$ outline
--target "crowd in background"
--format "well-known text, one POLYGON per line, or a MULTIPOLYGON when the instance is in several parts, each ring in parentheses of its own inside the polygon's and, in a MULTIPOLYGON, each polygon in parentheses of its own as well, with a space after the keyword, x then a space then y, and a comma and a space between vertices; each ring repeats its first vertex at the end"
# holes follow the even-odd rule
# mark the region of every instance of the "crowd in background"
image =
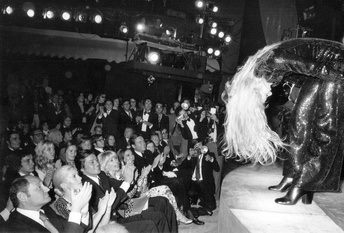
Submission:
MULTIPOLYGON (((2 190, 1 194, 2 202, 7 204, 1 214, 1 226, 9 232, 24 230, 23 225, 17 224, 19 210, 32 204, 20 195, 24 189, 35 184, 45 196, 37 206, 43 209, 49 207, 45 212, 50 213, 55 229, 42 225, 51 232, 64 232, 76 222, 80 232, 101 232, 114 228, 119 231, 140 232, 178 232, 177 222, 188 224, 192 223, 200 225, 205 224, 198 219, 198 215, 211 215, 220 193, 223 158, 219 144, 224 116, 223 110, 207 98, 197 98, 168 103, 154 102, 148 98, 140 100, 133 98, 124 98, 88 92, 73 93, 60 90, 55 91, 46 84, 32 90, 29 100, 12 101, 13 109, 21 102, 26 102, 22 116, 11 119, 7 128, 4 146, 0 157, 2 190), (73 212, 80 212, 79 220, 70 220, 73 212), (193 204, 198 204, 199 208, 191 208, 193 204), (64 222, 58 228, 59 221, 64 222)), ((30 190, 26 192, 27 197, 30 190)))

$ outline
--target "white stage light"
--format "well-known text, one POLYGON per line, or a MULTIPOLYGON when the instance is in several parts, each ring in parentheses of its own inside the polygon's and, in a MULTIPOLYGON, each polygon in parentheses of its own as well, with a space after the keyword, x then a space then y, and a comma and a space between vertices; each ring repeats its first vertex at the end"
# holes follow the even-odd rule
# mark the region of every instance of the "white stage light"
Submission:
POLYGON ((212 22, 211 25, 211 27, 216 28, 217 27, 217 23, 216 22, 212 22))
POLYGON ((120 27, 120 29, 121 33, 126 34, 127 34, 129 30, 127 26, 124 24, 123 23, 120 27))
POLYGON ((223 38, 224 36, 224 32, 222 31, 221 30, 218 34, 219 39, 220 38, 223 38))
POLYGON ((43 18, 46 19, 52 19, 56 16, 55 15, 54 11, 50 9, 47 9, 43 11, 43 18))
POLYGON ((83 12, 80 12, 76 13, 76 14, 74 18, 76 22, 78 22, 85 23, 87 20, 87 14, 83 12))
POLYGON ((217 6, 213 6, 212 10, 214 13, 218 12, 219 8, 217 6))
POLYGON ((211 34, 214 35, 217 33, 217 29, 216 28, 212 28, 210 31, 211 34))
POLYGON ((63 11, 61 15, 63 20, 68 21, 71 19, 71 13, 67 11, 63 11))
POLYGON ((196 7, 199 8, 203 8, 204 6, 204 1, 200 0, 197 0, 195 3, 196 7))
POLYGON ((102 16, 99 14, 95 14, 93 17, 93 22, 98 24, 102 23, 102 16))
POLYGON ((219 55, 220 57, 221 51, 218 49, 217 49, 214 51, 214 55, 218 57, 219 55))
POLYGON ((214 52, 213 48, 208 48, 207 51, 208 54, 212 54, 214 52))
POLYGON ((11 15, 14 11, 14 8, 11 6, 6 6, 3 11, 4 15, 5 14, 11 15))
POLYGON ((142 23, 138 23, 136 26, 136 30, 139 32, 143 32, 145 29, 145 25, 142 23))
POLYGON ((197 17, 196 22, 199 24, 203 24, 204 23, 204 19, 201 17, 197 17))
POLYGON ((35 13, 34 9, 28 9, 26 12, 27 16, 31 18, 34 17, 35 13))
POLYGON ((232 40, 231 36, 229 35, 228 34, 225 38, 225 42, 228 43, 232 40))
POLYGON ((148 61, 152 64, 157 64, 160 59, 160 56, 158 52, 149 52, 148 57, 147 55, 148 61))

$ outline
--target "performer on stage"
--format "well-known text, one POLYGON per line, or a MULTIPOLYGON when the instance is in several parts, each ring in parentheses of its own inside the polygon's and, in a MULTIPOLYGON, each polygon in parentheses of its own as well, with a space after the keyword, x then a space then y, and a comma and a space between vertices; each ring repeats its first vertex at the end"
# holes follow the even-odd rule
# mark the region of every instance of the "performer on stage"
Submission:
POLYGON ((279 185, 269 187, 269 189, 281 191, 289 190, 284 197, 275 200, 277 204, 293 205, 302 197, 304 204, 310 204, 314 192, 324 192, 339 191, 343 157, 344 99, 344 48, 343 44, 332 41, 310 38, 290 40, 267 46, 248 59, 244 66, 236 73, 231 83, 227 82, 223 97, 226 102, 227 113, 225 125, 225 136, 226 148, 229 157, 237 156, 242 160, 250 160, 254 163, 269 164, 274 162, 279 151, 283 148, 288 157, 284 164, 284 177, 279 185), (271 86, 285 81, 292 82, 301 89, 292 111, 288 129, 288 141, 284 143, 268 126, 264 110, 264 103, 269 95, 271 86))

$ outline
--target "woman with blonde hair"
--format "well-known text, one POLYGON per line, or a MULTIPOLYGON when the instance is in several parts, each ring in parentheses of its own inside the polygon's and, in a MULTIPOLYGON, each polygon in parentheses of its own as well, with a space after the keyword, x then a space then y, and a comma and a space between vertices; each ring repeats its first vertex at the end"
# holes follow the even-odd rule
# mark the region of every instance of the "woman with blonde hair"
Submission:
MULTIPOLYGON (((185 224, 189 224, 193 221, 184 216, 178 208, 175 197, 169 187, 165 185, 157 186, 153 188, 149 189, 148 187, 147 180, 148 173, 150 172, 151 166, 143 168, 140 177, 135 178, 137 183, 132 191, 128 193, 129 198, 137 197, 141 197, 145 196, 148 197, 152 197, 161 196, 167 198, 174 209, 177 217, 177 220, 185 224)), ((122 179, 121 176, 121 164, 116 153, 112 151, 106 151, 99 154, 98 158, 102 172, 103 171, 110 177, 118 180, 122 179)), ((124 160, 123 166, 134 166, 133 159, 134 157, 129 149, 124 151, 119 151, 124 160)))
POLYGON ((59 160, 54 163, 55 153, 55 148, 53 143, 49 141, 44 141, 38 143, 35 149, 35 165, 36 163, 35 170, 39 177, 47 187, 51 187, 51 182, 52 178, 55 168, 57 168, 61 166, 61 161, 59 160))
MULTIPOLYGON (((75 167, 69 165, 65 165, 57 169, 53 177, 53 182, 56 195, 57 193, 58 198, 49 206, 54 210, 57 215, 64 217, 62 218, 68 219, 70 212, 70 206, 72 202, 74 196, 79 193, 83 186, 81 178, 78 174, 78 172, 75 167)), ((88 205, 83 208, 82 213, 82 219, 81 224, 87 231, 91 233, 96 231, 100 227, 105 226, 110 223, 111 207, 116 198, 116 193, 112 188, 110 192, 106 192, 103 198, 99 200, 97 212, 93 213, 89 212, 89 208, 88 205)), ((111 224, 113 231, 117 228, 123 230, 123 232, 127 232, 124 227, 115 223, 111 224)), ((89 185, 88 181, 84 185, 89 185)))

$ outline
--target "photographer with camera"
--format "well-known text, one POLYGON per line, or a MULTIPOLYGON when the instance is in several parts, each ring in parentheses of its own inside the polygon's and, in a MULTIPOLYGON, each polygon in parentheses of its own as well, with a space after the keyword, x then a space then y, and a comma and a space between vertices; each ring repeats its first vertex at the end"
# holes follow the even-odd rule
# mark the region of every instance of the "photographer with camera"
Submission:
POLYGON ((214 180, 213 171, 217 172, 220 170, 219 165, 215 157, 214 153, 210 152, 209 151, 208 147, 199 142, 194 147, 190 149, 190 152, 187 158, 184 162, 186 166, 190 168, 192 172, 190 190, 189 194, 193 195, 192 199, 197 203, 197 200, 200 199, 199 205, 203 208, 204 212, 208 215, 212 215, 212 211, 216 208, 216 203, 214 195, 215 193, 215 184, 214 180))

